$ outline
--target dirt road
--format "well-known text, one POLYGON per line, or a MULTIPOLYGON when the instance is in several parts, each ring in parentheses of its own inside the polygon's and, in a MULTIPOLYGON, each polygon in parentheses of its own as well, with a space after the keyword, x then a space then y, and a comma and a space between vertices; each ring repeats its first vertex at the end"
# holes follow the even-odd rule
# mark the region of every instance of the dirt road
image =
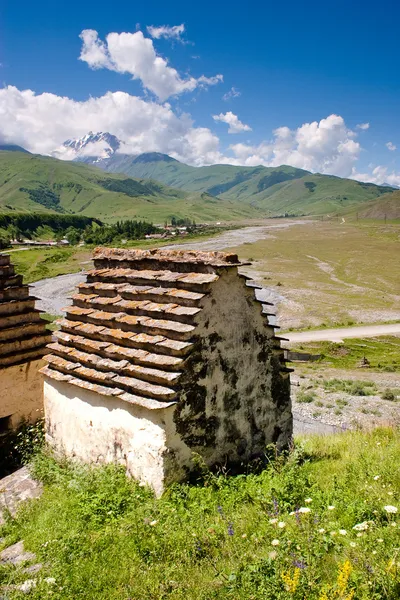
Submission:
POLYGON ((400 323, 393 324, 389 324, 365 326, 331 329, 309 331, 284 333, 284 337, 288 339, 291 343, 296 342, 328 341, 339 342, 349 338, 355 338, 376 337, 386 335, 393 335, 400 334, 400 323))

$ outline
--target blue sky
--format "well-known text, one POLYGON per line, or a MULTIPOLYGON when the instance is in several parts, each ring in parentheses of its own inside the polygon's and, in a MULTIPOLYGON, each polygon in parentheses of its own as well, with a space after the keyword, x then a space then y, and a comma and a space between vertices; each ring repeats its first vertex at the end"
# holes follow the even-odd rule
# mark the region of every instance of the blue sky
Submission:
POLYGON ((400 147, 399 120, 400 80, 398 74, 399 55, 396 26, 400 9, 394 2, 285 2, 169 2, 108 2, 85 0, 3 2, 0 19, 0 70, 3 89, 0 93, 0 138, 22 144, 33 151, 50 153, 69 137, 81 137, 89 129, 104 130, 105 126, 126 142, 125 151, 135 153, 152 149, 166 152, 196 165, 217 162, 276 165, 280 160, 303 168, 375 181, 400 184, 400 147), (179 39, 171 30, 162 37, 152 37, 146 27, 183 25, 179 39), (79 35, 86 29, 97 33, 97 37, 86 38, 86 51, 82 54, 83 42, 79 35), (240 95, 223 100, 233 87, 240 95), (166 61, 157 72, 155 56, 166 61), (115 34, 111 45, 105 40, 110 33, 115 34), (172 80, 163 88, 164 76, 172 80), (123 31, 132 37, 120 37, 123 31), (106 95, 124 92, 124 96, 106 95))

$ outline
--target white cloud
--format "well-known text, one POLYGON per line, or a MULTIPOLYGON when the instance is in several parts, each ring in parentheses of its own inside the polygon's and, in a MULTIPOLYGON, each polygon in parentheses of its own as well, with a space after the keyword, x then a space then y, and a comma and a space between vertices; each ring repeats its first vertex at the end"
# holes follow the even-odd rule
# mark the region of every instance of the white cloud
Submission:
POLYGON ((370 126, 370 124, 368 123, 360 123, 362 124, 358 124, 356 127, 361 130, 368 130, 370 126))
POLYGON ((152 38, 158 39, 162 38, 169 39, 173 39, 183 41, 181 37, 185 30, 185 24, 174 26, 148 26, 147 31, 152 38))
POLYGON ((83 42, 81 53, 79 59, 85 62, 93 69, 106 68, 121 73, 130 73, 134 79, 139 79, 144 87, 154 93, 161 101, 165 101, 168 97, 191 91, 197 88, 203 88, 223 81, 223 76, 219 74, 213 77, 207 77, 203 75, 199 78, 189 77, 185 79, 181 78, 177 70, 169 66, 167 60, 156 54, 152 40, 144 37, 141 31, 133 33, 111 33, 106 36, 106 43, 99 39, 97 31, 88 29, 81 32, 80 36, 83 42))
MULTIPOLYGON (((124 142, 119 151, 133 155, 153 151, 166 153, 183 162, 197 166, 220 163, 253 166, 259 165, 272 166, 287 164, 312 171, 347 177, 379 184, 386 183, 400 186, 400 175, 384 166, 373 167, 370 173, 358 172, 356 165, 361 149, 353 131, 348 129, 342 117, 333 114, 318 122, 306 123, 295 129, 280 127, 273 132, 273 138, 256 145, 242 143, 231 145, 229 155, 221 150, 219 138, 208 128, 196 127, 188 114, 176 114, 168 103, 163 105, 122 92, 108 92, 103 96, 79 102, 73 99, 48 93, 36 94, 31 90, 20 91, 14 85, 0 89, 0 139, 5 143, 15 143, 34 153, 51 154, 57 148, 58 157, 69 160, 76 156, 75 151, 61 146, 65 140, 82 137, 90 131, 110 132, 124 142)), ((104 152, 106 148, 100 145, 86 150, 90 154, 104 152)))
POLYGON ((386 147, 391 151, 395 151, 397 148, 397 146, 391 142, 390 141, 386 143, 386 147))
POLYGON ((389 172, 388 167, 380 165, 373 168, 372 173, 360 173, 354 168, 350 178, 360 181, 374 183, 378 185, 387 184, 398 187, 400 186, 400 174, 393 171, 389 172))
POLYGON ((342 117, 337 115, 331 115, 318 122, 306 123, 294 130, 287 127, 277 128, 274 132, 274 138, 269 142, 264 142, 255 146, 241 144, 230 146, 240 164, 253 165, 260 164, 268 166, 277 166, 286 164, 314 172, 318 172, 346 177, 352 173, 352 165, 358 160, 361 149, 360 144, 352 139, 357 135, 347 127, 342 117))
POLYGON ((221 113, 218 115, 213 115, 213 119, 217 122, 219 121, 225 123, 229 125, 228 132, 230 134, 235 134, 240 133, 246 131, 252 131, 251 127, 243 123, 239 120, 238 116, 230 111, 225 114, 221 113))
POLYGON ((222 98, 224 101, 228 101, 233 98, 239 97, 241 94, 241 92, 237 89, 234 87, 232 87, 229 91, 222 96, 222 98))
POLYGON ((0 137, 6 143, 16 143, 35 153, 50 154, 57 148, 57 157, 69 160, 75 158, 75 151, 62 147, 64 140, 83 137, 89 131, 109 131, 125 143, 119 151, 134 154, 152 151, 158 151, 171 155, 179 160, 197 165, 219 163, 223 158, 219 150, 219 139, 207 128, 195 128, 189 115, 185 114, 177 116, 168 104, 161 105, 123 92, 108 92, 103 96, 79 102, 69 98, 47 93, 37 94, 31 90, 20 91, 15 86, 9 86, 0 90, 0 137))

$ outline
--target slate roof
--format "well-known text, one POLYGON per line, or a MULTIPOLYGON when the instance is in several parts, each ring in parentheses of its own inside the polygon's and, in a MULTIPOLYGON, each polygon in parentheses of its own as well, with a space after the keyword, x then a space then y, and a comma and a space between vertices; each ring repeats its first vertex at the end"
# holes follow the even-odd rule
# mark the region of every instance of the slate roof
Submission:
POLYGON ((78 293, 73 295, 73 305, 65 308, 66 317, 60 321, 60 331, 55 332, 56 341, 48 346, 51 352, 46 358, 48 364, 41 371, 45 376, 108 396, 115 396, 125 401, 153 409, 162 408, 176 402, 179 389, 179 381, 185 360, 194 348, 196 326, 193 318, 201 311, 200 301, 210 292, 212 284, 218 280, 220 269, 235 268, 240 264, 237 255, 218 252, 208 252, 156 250, 130 250, 99 248, 94 251, 95 268, 87 273, 87 281, 78 286, 78 293))
POLYGON ((51 334, 46 328, 46 323, 40 316, 40 311, 35 308, 35 297, 31 296, 28 285, 24 285, 22 276, 15 273, 14 267, 10 262, 10 256, 3 253, 0 257, 0 368, 41 358, 47 351, 46 346, 51 340, 51 334))

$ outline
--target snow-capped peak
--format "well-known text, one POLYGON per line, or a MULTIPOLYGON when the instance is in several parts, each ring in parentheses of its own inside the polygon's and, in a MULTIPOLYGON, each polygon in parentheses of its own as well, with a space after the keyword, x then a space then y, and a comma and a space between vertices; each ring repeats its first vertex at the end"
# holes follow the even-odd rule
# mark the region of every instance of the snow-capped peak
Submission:
POLYGON ((91 131, 79 139, 68 139, 52 154, 60 158, 72 160, 79 160, 93 163, 100 162, 105 159, 109 158, 118 151, 121 145, 121 141, 114 135, 107 132, 100 132, 94 133, 91 131))
POLYGON ((108 158, 118 150, 121 144, 120 140, 116 136, 109 133, 100 131, 97 133, 90 132, 78 139, 65 141, 63 145, 65 148, 69 148, 77 153, 78 156, 89 156, 101 158, 108 158))

